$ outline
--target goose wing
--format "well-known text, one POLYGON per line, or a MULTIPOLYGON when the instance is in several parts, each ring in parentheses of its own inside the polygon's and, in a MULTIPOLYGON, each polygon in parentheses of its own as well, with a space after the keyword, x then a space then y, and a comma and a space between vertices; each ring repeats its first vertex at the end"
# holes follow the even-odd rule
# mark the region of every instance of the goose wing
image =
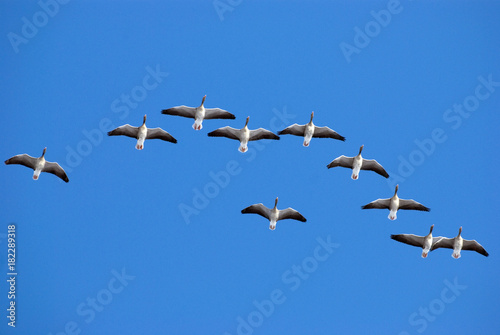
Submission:
POLYGON ((183 106, 178 106, 163 110, 162 109, 162 114, 172 115, 190 118, 195 118, 196 108, 182 105, 183 106))
POLYGON ((160 128, 154 128, 152 129, 148 128, 147 130, 147 134, 146 139, 160 139, 166 141, 172 142, 173 143, 177 143, 177 140, 171 135, 167 132, 160 128))
POLYGON ((208 136, 215 137, 225 137, 236 140, 240 140, 239 136, 240 130, 227 126, 215 130, 207 134, 208 136))
POLYGON ((389 209, 390 202, 390 198, 386 199, 378 199, 366 205, 362 206, 362 209, 374 209, 372 208, 379 209, 389 209))
POLYGON ((432 245, 432 246, 430 250, 432 251, 439 248, 443 248, 454 249, 454 242, 455 238, 450 238, 442 237, 442 238, 432 245))
POLYGON ((236 117, 232 114, 222 109, 218 108, 208 108, 210 109, 205 109, 205 115, 204 119, 235 119, 236 117))
POLYGON ((258 214, 268 219, 269 219, 269 213, 268 215, 269 209, 266 207, 261 203, 257 204, 255 204, 248 207, 242 210, 241 213, 244 214, 251 213, 258 214))
POLYGON ((465 250, 472 250, 477 252, 487 257, 489 255, 486 251, 483 246, 479 244, 476 240, 465 240, 464 238, 462 249, 465 250))
POLYGON ((109 137, 110 136, 116 136, 121 135, 130 137, 135 138, 137 138, 138 132, 138 127, 134 127, 129 125, 130 124, 126 124, 108 132, 109 137))
POLYGON ((54 162, 49 162, 47 160, 42 171, 45 172, 53 174, 65 181, 66 183, 70 181, 69 180, 64 170, 58 163, 54 162))
POLYGON ((280 138, 279 136, 268 130, 261 128, 259 128, 255 130, 250 130, 249 141, 253 141, 263 139, 270 139, 279 140, 280 138))
POLYGON ((307 221, 306 218, 297 211, 289 207, 289 208, 284 209, 279 211, 278 220, 291 219, 297 220, 302 222, 306 222, 307 221))
POLYGON ((347 157, 343 155, 335 159, 330 163, 327 166, 327 168, 331 168, 339 166, 347 168, 352 168, 353 166, 354 157, 347 157))
POLYGON ((427 213, 431 209, 411 199, 409 200, 403 199, 399 199, 399 209, 404 210, 412 210, 427 211, 427 213))
POLYGON ((278 135, 290 134, 298 136, 304 136, 305 130, 305 126, 307 125, 302 125, 294 124, 278 132, 278 135))
POLYGON ((399 234, 395 235, 391 235, 390 238, 399 242, 414 246, 421 247, 423 247, 424 243, 424 236, 419 236, 411 234, 399 234))
POLYGON ((333 130, 328 127, 319 127, 315 126, 314 129, 313 137, 322 138, 331 138, 343 141, 345 141, 345 137, 342 136, 333 130))
POLYGON ((12 157, 6 160, 5 163, 6 165, 13 164, 17 164, 25 166, 30 168, 35 169, 37 158, 29 156, 30 155, 25 154, 21 154, 12 157))
POLYGON ((370 170, 375 172, 387 178, 389 177, 389 175, 381 165, 375 160, 371 160, 363 159, 363 161, 361 167, 362 170, 370 170))

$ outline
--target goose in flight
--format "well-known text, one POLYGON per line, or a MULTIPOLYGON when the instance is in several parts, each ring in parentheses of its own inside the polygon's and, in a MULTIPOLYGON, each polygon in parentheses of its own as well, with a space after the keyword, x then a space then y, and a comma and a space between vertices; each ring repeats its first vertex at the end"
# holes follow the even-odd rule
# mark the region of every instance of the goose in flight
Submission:
POLYGON ((66 182, 70 182, 64 170, 58 163, 46 161, 44 157, 47 148, 44 147, 42 155, 38 158, 32 157, 26 154, 22 154, 14 156, 5 161, 5 164, 18 164, 23 165, 30 168, 34 170, 33 179, 36 180, 38 179, 41 172, 45 172, 52 173, 66 182))
POLYGON ((236 129, 228 126, 220 128, 208 133, 208 136, 215 137, 225 137, 236 140, 240 141, 240 145, 238 150, 243 153, 247 151, 248 149, 247 145, 249 141, 253 141, 263 139, 268 139, 279 140, 280 137, 268 130, 261 128, 254 130, 249 130, 247 126, 249 121, 249 117, 247 117, 245 125, 242 129, 236 129))
POLYGON ((385 170, 376 160, 369 160, 362 158, 361 153, 363 149, 364 145, 362 145, 359 150, 359 154, 354 157, 347 157, 343 155, 335 159, 330 163, 327 166, 328 169, 339 166, 352 169, 352 174, 351 178, 354 180, 358 179, 360 170, 370 170, 375 172, 387 178, 389 177, 388 173, 385 170))
POLYGON ((432 245, 431 251, 440 248, 444 248, 453 249, 452 257, 456 259, 460 258, 461 256, 460 254, 461 250, 472 250, 477 252, 487 257, 489 255, 483 247, 483 246, 479 244, 476 240, 466 240, 461 237, 462 227, 460 227, 459 231, 457 236, 453 238, 443 238, 436 243, 432 245))
POLYGON ((338 133, 327 127, 318 127, 313 124, 314 111, 311 114, 310 122, 304 125, 294 124, 288 127, 283 130, 278 132, 278 135, 282 135, 289 134, 299 136, 303 136, 304 138, 303 146, 307 147, 310 143, 312 137, 323 138, 331 138, 343 141, 345 141, 345 137, 338 134, 338 133))
POLYGON ((429 234, 425 236, 419 236, 411 234, 404 234, 390 235, 391 239, 410 245, 420 247, 423 249, 422 254, 422 258, 426 258, 429 252, 434 245, 444 237, 440 237, 442 236, 436 237, 432 237, 432 233, 434 225, 431 225, 429 234))
POLYGON ((389 209, 390 211, 388 218, 391 220, 395 220, 397 218, 396 214, 398 210, 410 210, 429 211, 431 209, 413 200, 400 199, 397 195, 398 189, 398 185, 396 185, 395 192, 392 198, 384 199, 378 199, 366 205, 362 206, 362 209, 370 209, 374 208, 379 209, 389 209))
POLYGON ((270 221, 269 229, 275 230, 277 221, 287 219, 292 219, 297 220, 303 222, 307 222, 306 218, 297 211, 291 208, 290 207, 282 210, 277 210, 278 196, 275 200, 275 204, 273 208, 268 208, 261 203, 252 205, 242 210, 241 213, 245 214, 250 213, 258 214, 266 218, 270 221))
POLYGON ((113 136, 122 135, 137 139, 136 149, 141 150, 144 148, 144 141, 147 139, 159 139, 177 144, 177 140, 171 135, 167 132, 160 128, 147 128, 145 124, 146 122, 146 115, 144 115, 143 120, 143 124, 139 127, 134 127, 127 124, 119 127, 113 130, 108 132, 108 136, 113 136))
POLYGON ((202 123, 204 119, 235 119, 234 115, 222 109, 218 108, 204 108, 204 102, 206 98, 206 94, 202 99, 201 105, 198 107, 189 107, 184 105, 162 110, 162 114, 174 115, 196 119, 192 127, 196 130, 202 130, 202 123))

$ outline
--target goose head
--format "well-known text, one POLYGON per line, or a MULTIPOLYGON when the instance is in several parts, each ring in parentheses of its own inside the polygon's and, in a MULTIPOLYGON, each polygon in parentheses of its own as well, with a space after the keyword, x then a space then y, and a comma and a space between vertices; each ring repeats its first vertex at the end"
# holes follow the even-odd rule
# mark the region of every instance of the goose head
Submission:
POLYGON ((311 112, 310 123, 312 123, 314 115, 314 111, 311 112))
POLYGON ((47 150, 46 146, 43 150, 43 152, 41 156, 41 157, 45 157, 44 156, 46 152, 46 148, 47 150))
POLYGON ((143 125, 145 125, 147 117, 146 113, 143 118, 143 125))
POLYGON ((200 107, 203 106, 206 98, 206 95, 204 95, 202 99, 202 101, 200 107))
POLYGON ((459 229, 459 231, 457 237, 460 237, 461 236, 462 228, 461 226, 459 229))
POLYGON ((395 190, 394 196, 395 195, 396 196, 398 191, 399 185, 396 185, 395 190))
POLYGON ((276 209, 277 208, 278 198, 279 197, 276 197, 275 202, 274 208, 276 209))
POLYGON ((432 233, 434 225, 431 225, 429 235, 432 233))
POLYGON ((361 155, 361 153, 364 147, 364 145, 361 145, 360 149, 359 150, 359 154, 357 155, 361 155))
POLYGON ((244 128, 246 128, 248 124, 249 120, 249 115, 246 119, 246 122, 244 128))

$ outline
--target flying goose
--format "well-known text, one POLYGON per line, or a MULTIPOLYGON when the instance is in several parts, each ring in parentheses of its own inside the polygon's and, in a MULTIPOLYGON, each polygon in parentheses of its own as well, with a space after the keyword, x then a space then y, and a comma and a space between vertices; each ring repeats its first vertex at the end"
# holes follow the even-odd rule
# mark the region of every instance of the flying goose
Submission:
POLYGON ((41 172, 45 172, 52 173, 66 182, 70 182, 64 170, 58 163, 46 161, 44 157, 47 148, 44 147, 42 155, 38 158, 32 157, 26 154, 22 154, 14 156, 5 161, 5 164, 18 164, 23 165, 30 168, 34 170, 33 179, 36 180, 38 179, 41 172))
POLYGON ((304 138, 303 146, 307 147, 310 143, 312 137, 323 138, 331 138, 339 140, 345 141, 345 137, 338 134, 338 133, 327 127, 318 127, 313 124, 314 111, 311 114, 310 122, 304 125, 294 124, 288 127, 283 130, 278 132, 278 135, 290 134, 298 136, 303 136, 304 138))
POLYGON ((279 140, 280 137, 268 130, 261 128, 254 130, 249 130, 247 126, 249 121, 249 117, 247 117, 245 125, 242 129, 236 129, 228 126, 220 128, 208 133, 208 136, 215 137, 225 137, 236 140, 240 141, 239 151, 244 153, 248 149, 247 145, 249 141, 253 141, 263 139, 268 139, 279 140))
POLYGON ((261 203, 252 205, 246 208, 241 211, 242 214, 251 213, 258 214, 270 220, 270 225, 268 229, 275 230, 277 221, 287 219, 292 219, 297 220, 303 222, 307 222, 306 218, 297 211, 289 207, 289 208, 281 210, 277 210, 278 196, 275 200, 275 204, 273 208, 268 208, 261 203))
POLYGON ((442 236, 436 237, 432 237, 432 233, 434 225, 431 225, 429 234, 425 236, 419 236, 411 234, 404 234, 390 235, 391 239, 410 245, 420 247, 423 249, 422 254, 422 258, 426 258, 429 252, 434 245, 444 237, 440 237, 442 236))
POLYGON ((339 166, 347 168, 351 168, 353 170, 351 178, 354 180, 358 179, 360 169, 361 170, 370 170, 375 172, 387 178, 389 177, 388 173, 385 170, 376 160, 369 160, 362 158, 361 153, 363 149, 364 145, 362 145, 359 150, 359 154, 354 157, 347 157, 343 155, 335 159, 330 163, 327 166, 328 169, 339 166))
POLYGON ((457 236, 453 238, 443 238, 436 243, 432 245, 431 251, 440 248, 444 248, 453 249, 452 257, 456 259, 460 258, 461 256, 460 254, 461 250, 472 250, 477 252, 485 256, 489 255, 483 247, 475 240, 466 240, 461 237, 462 227, 460 227, 459 231, 457 236))
POLYGON ((202 130, 202 123, 204 119, 235 119, 234 115, 222 109, 218 108, 204 108, 204 102, 206 98, 206 94, 202 99, 201 105, 198 107, 188 107, 183 105, 162 110, 162 114, 174 115, 196 119, 192 127, 196 130, 202 130))
POLYGON ((122 135, 138 139, 137 140, 136 149, 141 150, 144 148, 144 143, 145 139, 159 139, 177 144, 177 140, 171 135, 167 132, 160 128, 147 128, 145 124, 146 122, 146 115, 144 115, 143 120, 143 124, 139 127, 134 127, 127 124, 119 127, 113 130, 108 132, 108 136, 113 136, 122 135))
POLYGON ((396 185, 394 196, 390 198, 386 199, 378 199, 366 205, 362 206, 362 209, 370 209, 374 208, 379 209, 389 209, 390 211, 388 218, 391 220, 395 220, 398 216, 396 214, 398 210, 409 210, 430 211, 430 208, 426 207, 419 203, 413 200, 400 199, 397 195, 398 189, 398 185, 396 185))

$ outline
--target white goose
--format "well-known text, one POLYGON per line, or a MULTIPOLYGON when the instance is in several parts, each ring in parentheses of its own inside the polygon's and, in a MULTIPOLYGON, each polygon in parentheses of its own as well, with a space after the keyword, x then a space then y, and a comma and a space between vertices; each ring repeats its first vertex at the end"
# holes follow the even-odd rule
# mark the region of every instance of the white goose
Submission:
POLYGON ((249 117, 247 117, 245 125, 242 129, 236 129, 228 126, 220 128, 208 133, 208 136, 215 137, 225 137, 236 140, 240 141, 239 151, 244 153, 248 149, 247 145, 249 141, 253 141, 263 139, 268 139, 279 140, 280 137, 268 130, 261 128, 254 130, 249 130, 248 127, 249 117))
POLYGON ((387 178, 389 177, 388 173, 385 170, 376 160, 371 160, 363 159, 361 155, 364 145, 362 145, 359 150, 359 154, 354 157, 347 157, 343 155, 335 159, 330 163, 327 166, 328 169, 339 166, 341 167, 350 168, 353 170, 351 178, 354 180, 358 179, 360 170, 370 170, 375 172, 387 178))
POLYGON ((117 136, 121 135, 126 136, 137 139, 136 149, 141 150, 144 148, 144 141, 147 139, 159 139, 177 144, 177 140, 171 135, 167 132, 160 128, 147 128, 145 124, 146 122, 146 115, 144 115, 143 120, 143 124, 139 127, 134 127, 127 124, 119 127, 113 130, 108 132, 108 136, 117 136))
POLYGON ((310 122, 304 125, 294 124, 288 127, 283 130, 278 132, 278 135, 292 134, 298 136, 303 136, 304 138, 303 146, 308 147, 312 138, 312 137, 321 138, 331 138, 343 141, 345 141, 345 137, 338 134, 338 133, 327 127, 318 127, 313 124, 314 111, 311 114, 310 122))
POLYGON ((423 205, 413 200, 400 199, 397 195, 398 189, 398 185, 396 185, 394 196, 390 198, 386 199, 378 199, 366 205, 362 206, 362 209, 370 209, 374 208, 379 209, 389 209, 390 211, 388 218, 391 220, 395 220, 397 217, 396 213, 399 209, 404 210, 409 210, 430 211, 430 208, 426 207, 423 205))
POLYGON ((289 207, 289 208, 282 210, 277 210, 278 196, 275 200, 275 204, 273 208, 268 208, 261 203, 252 205, 242 210, 241 213, 245 214, 250 213, 258 214, 266 218, 270 221, 269 229, 275 230, 277 221, 287 219, 292 219, 297 220, 303 222, 307 222, 306 218, 297 211, 289 207))
POLYGON ((460 254, 461 250, 472 250, 477 252, 487 257, 489 255, 483 247, 483 246, 479 244, 476 240, 466 240, 461 237, 462 227, 460 227, 459 232, 457 236, 453 238, 443 238, 432 246, 431 251, 440 248, 446 248, 453 249, 452 257, 456 259, 460 258, 461 256, 460 254))
POLYGON ((58 163, 46 161, 44 157, 47 148, 44 148, 42 155, 38 158, 32 157, 26 154, 17 155, 5 161, 5 164, 18 164, 23 165, 30 168, 34 170, 33 179, 36 180, 38 179, 41 172, 46 172, 51 173, 57 176, 66 182, 70 182, 64 170, 58 163))
POLYGON ((196 119, 192 127, 196 130, 202 130, 202 123, 204 119, 235 119, 234 115, 222 109, 218 108, 204 108, 204 102, 206 98, 206 94, 202 99, 201 105, 198 107, 189 107, 184 105, 162 110, 162 114, 174 115, 179 116, 196 119))
POLYGON ((432 233, 434 225, 431 225, 429 234, 425 236, 419 236, 411 234, 404 234, 390 235, 391 239, 410 245, 420 247, 423 249, 422 254, 422 258, 426 258, 429 252, 434 245, 444 237, 440 237, 442 236, 436 237, 432 237, 432 233))

